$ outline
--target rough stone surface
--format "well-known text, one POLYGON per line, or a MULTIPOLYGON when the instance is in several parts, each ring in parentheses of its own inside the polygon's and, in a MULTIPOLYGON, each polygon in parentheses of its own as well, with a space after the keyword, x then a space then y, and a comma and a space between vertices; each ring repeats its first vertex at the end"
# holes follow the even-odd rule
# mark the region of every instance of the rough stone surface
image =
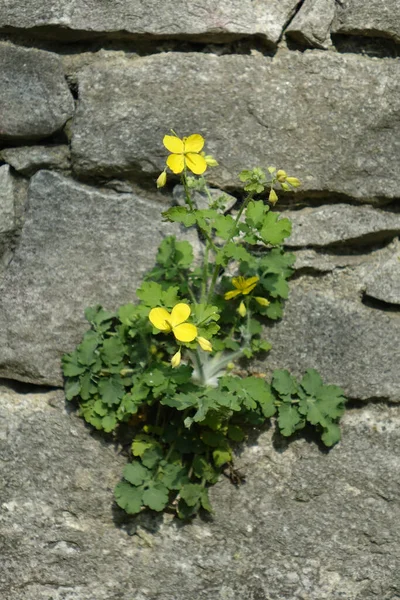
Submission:
POLYGON ((207 150, 219 160, 221 167, 210 171, 209 179, 218 186, 238 186, 238 173, 245 167, 275 164, 303 181, 302 191, 346 194, 362 201, 398 198, 400 174, 394 156, 400 156, 399 114, 400 106, 400 63, 389 59, 379 61, 358 56, 312 51, 304 53, 281 51, 273 58, 258 56, 222 56, 174 53, 173 61, 167 53, 133 60, 117 60, 113 63, 101 64, 82 70, 79 80, 80 100, 73 126, 72 150, 74 166, 78 174, 85 177, 136 177, 145 174, 155 177, 163 167, 166 154, 161 142, 163 135, 172 127, 182 136, 197 131, 206 136, 207 150), (218 104, 209 103, 212 97, 218 98, 218 104))
POLYGON ((363 35, 377 37, 384 37, 391 38, 397 42, 400 42, 400 5, 398 0, 367 0, 341 0, 338 4, 336 13, 336 17, 332 25, 332 30, 334 33, 363 35))
POLYGON ((336 4, 336 0, 305 0, 300 9, 285 31, 285 35, 290 39, 292 39, 304 46, 326 49, 333 44, 330 37, 330 28, 335 15, 336 4))
POLYGON ((112 489, 118 481, 125 461, 116 447, 90 432, 80 419, 65 408, 62 392, 20 393, 4 386, 0 387, 0 458, 2 469, 0 484, 0 539, 3 568, 0 573, 0 592, 6 600, 225 600, 343 600, 398 600, 400 596, 400 487, 400 407, 372 406, 348 412, 343 421, 343 440, 328 453, 322 452, 314 442, 300 438, 288 444, 274 438, 272 428, 258 436, 253 432, 235 462, 246 476, 246 483, 236 488, 225 477, 210 491, 214 510, 212 521, 197 519, 189 525, 172 522, 169 517, 141 517, 122 521, 121 512, 112 507, 112 489))
POLYGON ((286 368, 299 376, 308 368, 317 368, 325 380, 341 386, 349 397, 364 400, 379 398, 400 403, 400 380, 399 375, 400 353, 399 339, 400 333, 400 312, 389 312, 362 304, 361 299, 365 277, 370 269, 368 265, 353 270, 335 271, 319 278, 303 276, 291 283, 291 292, 286 305, 282 321, 267 329, 266 336, 273 346, 265 362, 255 366, 258 370, 265 369, 269 372, 276 368, 286 368))
POLYGON ((12 176, 10 173, 10 168, 7 164, 0 167, 0 235, 3 234, 12 232, 15 227, 14 188, 14 184, 12 176))
POLYGON ((0 153, 0 157, 20 173, 27 176, 31 176, 36 172, 43 169, 66 170, 70 169, 70 154, 68 146, 64 145, 57 145, 53 146, 33 146, 10 148, 5 149, 0 153))
POLYGON ((372 208, 368 206, 354 206, 342 204, 326 205, 316 208, 308 208, 298 211, 287 211, 284 215, 290 218, 293 224, 292 234, 285 244, 289 247, 306 247, 310 246, 319 247, 334 245, 363 245, 392 238, 400 233, 400 214, 393 213, 372 208))
POLYGON ((368 275, 365 280, 365 291, 368 296, 382 301, 388 303, 400 305, 400 243, 398 242, 394 246, 392 254, 390 258, 380 262, 376 266, 368 275))
POLYGON ((167 37, 174 38, 191 36, 199 39, 220 42, 230 38, 257 34, 274 43, 278 41, 285 26, 300 0, 232 0, 222 3, 217 3, 213 0, 203 0, 198 4, 187 1, 177 3, 173 0, 121 0, 117 5, 111 4, 106 0, 78 0, 71 4, 70 0, 36 0, 27 4, 24 0, 16 0, 11 3, 7 0, 0 0, 0 28, 7 30, 11 28, 40 28, 38 32, 54 37, 58 34, 67 39, 85 38, 89 35, 110 33, 112 37, 167 37))
POLYGON ((39 50, 19 47, 6 43, 0 43, 0 141, 34 140, 47 137, 61 129, 74 112, 74 101, 66 83, 59 57, 52 53, 39 50))
POLYGON ((176 227, 161 222, 162 203, 141 200, 133 194, 102 193, 92 188, 78 184, 55 173, 41 171, 32 178, 29 194, 29 209, 18 247, 0 288, 0 374, 5 377, 39 384, 60 385, 62 381, 59 362, 62 354, 73 349, 87 328, 83 315, 84 308, 98 303, 112 310, 122 304, 135 299, 135 292, 145 271, 153 265, 158 244, 165 234, 178 231, 176 227))

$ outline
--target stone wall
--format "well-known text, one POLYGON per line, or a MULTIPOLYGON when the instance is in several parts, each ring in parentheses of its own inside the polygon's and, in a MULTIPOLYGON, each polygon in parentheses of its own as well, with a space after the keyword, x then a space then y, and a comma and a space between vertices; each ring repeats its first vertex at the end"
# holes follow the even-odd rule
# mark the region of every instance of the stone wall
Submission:
POLYGON ((173 0, 0 0, 0 377, 6 378, 1 389, 0 459, 5 468, 0 497, 7 567, 0 577, 0 590, 8 600, 148 600, 244 600, 302 599, 399 600, 398 462, 392 457, 399 442, 398 423, 400 344, 400 3, 396 0, 209 0, 196 3, 173 0), (261 370, 285 367, 297 374, 313 366, 362 407, 346 416, 344 441, 329 454, 330 484, 323 483, 327 457, 304 440, 274 452, 268 432, 242 456, 251 482, 237 493, 222 481, 214 491, 215 523, 198 523, 183 530, 168 523, 141 521, 120 527, 121 515, 111 515, 111 489, 119 477, 122 458, 95 438, 65 409, 61 392, 21 387, 9 381, 61 387, 60 356, 74 347, 86 328, 82 309, 98 302, 111 309, 132 299, 144 273, 152 265, 160 239, 178 228, 161 222, 160 210, 174 202, 173 185, 157 192, 154 183, 165 161, 161 139, 172 128, 182 135, 200 132, 221 165, 208 176, 213 186, 241 197, 237 174, 242 168, 274 164, 299 177, 304 185, 277 205, 294 221, 293 234, 286 245, 296 253, 296 270, 283 320, 266 331, 274 347, 261 370), (230 501, 231 523, 224 507, 230 501), (159 579, 153 577, 151 567, 159 570, 159 579))

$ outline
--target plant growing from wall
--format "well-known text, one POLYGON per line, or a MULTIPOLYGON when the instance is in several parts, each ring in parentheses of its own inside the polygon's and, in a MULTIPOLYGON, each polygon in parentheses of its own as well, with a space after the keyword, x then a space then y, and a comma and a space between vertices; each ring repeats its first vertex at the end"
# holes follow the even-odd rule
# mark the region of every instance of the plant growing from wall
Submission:
POLYGON ((300 185, 298 179, 274 168, 245 170, 239 176, 246 194, 236 215, 226 214, 225 196, 213 200, 204 177, 207 167, 217 166, 217 160, 203 152, 204 140, 198 133, 182 139, 173 132, 163 138, 164 145, 169 152, 165 169, 156 181, 159 188, 166 184, 168 168, 181 177, 185 198, 184 206, 173 206, 162 214, 166 220, 179 223, 187 228, 196 227, 204 247, 200 263, 195 260, 191 244, 171 236, 164 239, 159 247, 155 265, 137 291, 138 303, 128 303, 113 313, 97 305, 84 311, 90 327, 75 351, 63 357, 66 398, 78 402, 81 416, 96 429, 117 435, 121 431, 131 436, 131 457, 115 490, 116 502, 130 515, 149 509, 156 511, 173 510, 183 520, 193 516, 201 509, 212 511, 207 491, 227 466, 232 468, 234 445, 245 440, 250 427, 262 427, 273 416, 282 436, 290 436, 307 425, 313 427, 327 447, 340 440, 339 420, 344 411, 345 397, 338 386, 325 385, 316 371, 310 368, 299 381, 285 370, 276 370, 269 381, 266 376, 249 372, 249 361, 255 356, 265 354, 272 347, 263 337, 263 322, 282 318, 283 304, 288 295, 288 279, 293 271, 294 256, 284 251, 283 242, 291 234, 291 222, 270 209, 278 200, 276 188, 287 191, 300 185), (198 209, 193 199, 195 191, 202 191, 209 199, 208 208, 198 209))

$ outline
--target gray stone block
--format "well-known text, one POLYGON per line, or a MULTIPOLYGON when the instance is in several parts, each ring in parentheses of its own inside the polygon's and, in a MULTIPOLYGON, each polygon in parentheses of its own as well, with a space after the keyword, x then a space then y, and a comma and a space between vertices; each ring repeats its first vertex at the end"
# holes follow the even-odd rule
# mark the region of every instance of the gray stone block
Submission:
POLYGON ((0 167, 0 234, 7 234, 12 232, 15 228, 15 212, 14 201, 15 193, 13 177, 10 173, 10 169, 9 165, 4 165, 0 167))
POLYGON ((400 214, 384 211, 367 206, 355 206, 344 204, 336 204, 334 205, 326 205, 316 208, 308 208, 298 211, 288 211, 283 214, 292 220, 293 225, 292 234, 284 243, 289 247, 321 247, 333 245, 364 245, 376 243, 392 238, 400 233, 400 214))
POLYGON ((390 38, 396 42, 400 42, 400 3, 396 0, 358 0, 341 0, 338 4, 335 18, 332 25, 332 32, 341 34, 352 35, 362 35, 366 36, 390 38))
POLYGON ((41 171, 32 178, 29 193, 29 208, 19 244, 12 261, 6 272, 0 291, 0 373, 2 377, 48 385, 62 385, 60 359, 62 354, 73 349, 88 326, 83 316, 84 308, 98 303, 111 310, 125 303, 135 300, 135 292, 146 270, 153 266, 158 245, 164 235, 179 231, 178 227, 161 222, 162 204, 156 201, 143 200, 135 194, 118 194, 114 192, 100 192, 51 172, 41 171))
POLYGON ((400 156, 400 142, 398 113, 400 109, 400 63, 390 60, 379 61, 363 57, 310 51, 304 53, 281 51, 273 58, 258 56, 221 56, 187 53, 161 54, 133 60, 116 60, 112 63, 94 65, 81 71, 79 81, 80 99, 72 130, 72 156, 75 170, 81 177, 156 177, 164 166, 166 154, 161 138, 173 127, 181 136, 196 132, 203 134, 207 142, 207 150, 219 160, 221 167, 209 171, 209 180, 218 187, 239 186, 238 173, 244 168, 274 165, 302 179, 301 193, 324 194, 343 194, 361 201, 373 201, 398 198, 400 175, 395 158, 400 156))
POLYGON ((243 36, 258 35, 275 44, 279 39, 283 29, 300 0, 231 0, 227 2, 217 2, 213 0, 203 0, 199 3, 169 0, 120 0, 116 3, 105 0, 77 0, 71 5, 70 0, 37 0, 33 2, 0 0, 0 28, 7 30, 11 28, 39 28, 37 33, 53 37, 61 36, 65 39, 85 38, 91 35, 115 37, 142 38, 189 38, 220 43, 243 36))
POLYGON ((380 261, 370 273, 368 273, 365 279, 365 291, 367 295, 378 300, 391 304, 400 305, 400 243, 398 242, 393 244, 392 255, 385 260, 380 261))
POLYGON ((327 454, 314 443, 301 438, 289 444, 275 440, 272 428, 259 436, 253 432, 234 461, 247 481, 236 488, 224 477, 210 490, 214 512, 211 520, 198 519, 184 526, 161 516, 122 519, 121 511, 112 506, 113 488, 118 481, 125 461, 114 444, 92 435, 81 419, 65 408, 62 392, 18 393, 3 386, 0 390, 0 460, 2 465, 0 526, 1 554, 5 568, 0 571, 0 590, 6 600, 153 600, 282 600, 395 600, 399 590, 400 492, 400 407, 375 405, 348 412, 343 419, 343 440, 327 454))
POLYGON ((256 365, 256 369, 270 372, 276 368, 284 368, 299 375, 309 368, 317 368, 325 380, 341 386, 349 397, 360 400, 368 400, 378 398, 400 403, 400 382, 399 375, 400 353, 399 339, 400 335, 400 320, 397 312, 390 312, 364 305, 361 301, 363 282, 368 268, 360 267, 360 271, 338 270, 323 277, 316 278, 303 276, 291 283, 291 290, 282 321, 266 328, 265 334, 273 347, 265 361, 256 365))
POLYGON ((33 146, 10 148, 5 149, 0 153, 0 157, 17 171, 26 176, 31 176, 39 170, 47 169, 62 170, 68 170, 70 167, 70 154, 69 147, 65 145, 55 145, 53 146, 33 146))
POLYGON ((304 46, 325 49, 329 48, 332 44, 330 37, 330 28, 335 15, 336 0, 305 0, 300 9, 285 31, 287 37, 294 40, 304 46))
POLYGON ((25 141, 39 139, 47 137, 62 129, 68 119, 74 114, 74 101, 66 82, 59 57, 52 53, 34 49, 18 47, 7 43, 0 43, 0 141, 25 141))

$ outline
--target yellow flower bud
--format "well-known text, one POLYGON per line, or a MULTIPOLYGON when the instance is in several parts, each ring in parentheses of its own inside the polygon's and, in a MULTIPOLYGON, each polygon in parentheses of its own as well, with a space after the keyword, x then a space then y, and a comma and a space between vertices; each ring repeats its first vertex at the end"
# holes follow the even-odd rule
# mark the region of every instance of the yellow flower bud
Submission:
POLYGON ((167 175, 165 169, 159 176, 157 179, 156 184, 157 184, 157 188, 160 188, 165 186, 167 179, 167 175))
POLYGON ((219 164, 217 161, 212 155, 205 155, 204 158, 208 166, 213 167, 219 166, 217 165, 219 164))
POLYGON ((157 346, 153 345, 151 345, 150 348, 150 352, 153 356, 154 355, 157 353, 157 346))
POLYGON ((293 187, 299 187, 301 184, 301 182, 295 177, 287 177, 286 181, 293 187))
POLYGON ((227 365, 227 369, 231 371, 232 370, 235 368, 235 364, 233 362, 229 362, 227 365))
POLYGON ((278 200, 278 197, 276 193, 272 188, 269 194, 269 202, 273 205, 275 205, 278 200))
POLYGON ((181 359, 181 352, 180 350, 172 357, 171 362, 171 366, 174 368, 178 367, 180 365, 181 359))
POLYGON ((275 167, 271 166, 267 168, 268 172, 271 174, 275 173, 276 169, 275 167))
POLYGON ((283 170, 278 170, 276 174, 277 176, 277 178, 280 183, 284 182, 287 178, 287 173, 283 170))
POLYGON ((286 183, 281 183, 281 186, 284 191, 290 191, 290 186, 286 183))
POLYGON ((202 337, 197 337, 197 341, 202 349, 203 350, 207 352, 211 352, 212 350, 212 346, 210 342, 206 339, 202 337))
POLYGON ((270 302, 265 298, 256 296, 255 299, 259 305, 264 306, 264 307, 269 306, 270 302))
POLYGON ((245 305, 243 301, 242 301, 239 306, 237 310, 237 311, 241 317, 245 317, 247 312, 246 306, 245 305))

